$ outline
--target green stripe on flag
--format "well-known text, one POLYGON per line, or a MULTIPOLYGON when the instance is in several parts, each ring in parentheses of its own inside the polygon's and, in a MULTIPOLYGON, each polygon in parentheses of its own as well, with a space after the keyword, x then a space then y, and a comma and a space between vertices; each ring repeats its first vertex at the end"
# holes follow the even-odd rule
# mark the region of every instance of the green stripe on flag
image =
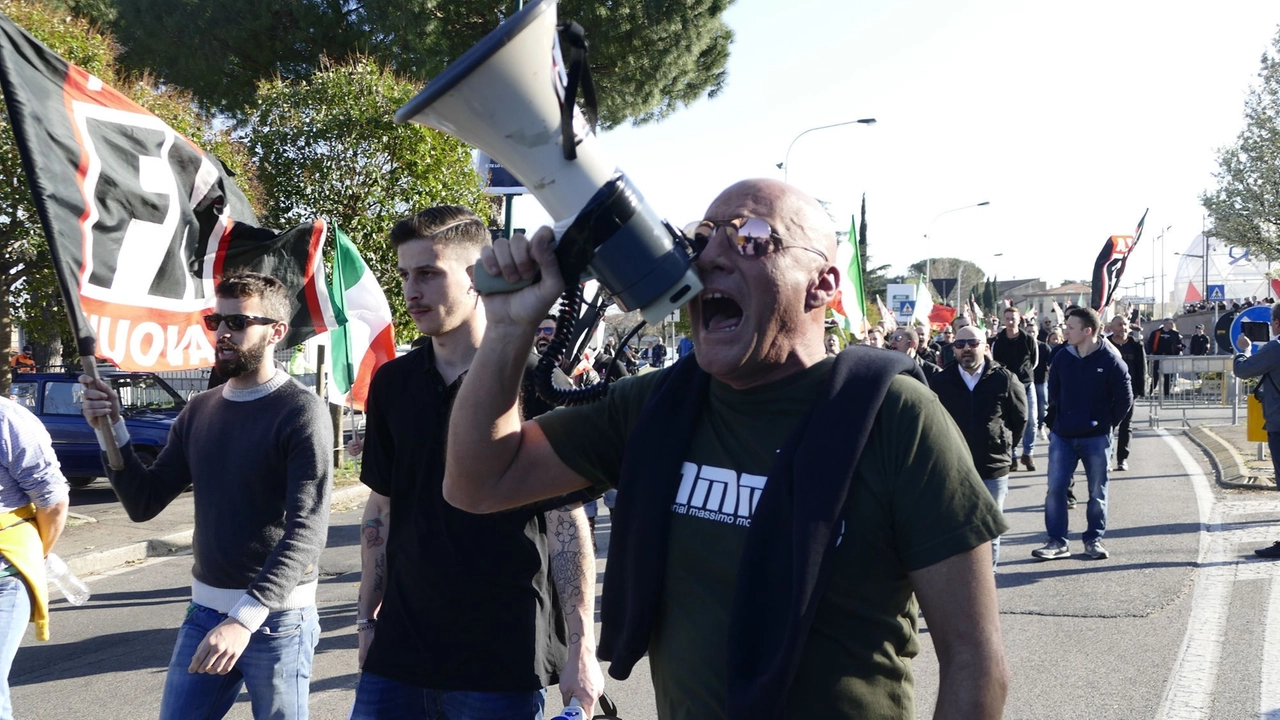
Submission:
POLYGON ((331 345, 333 361, 333 382, 344 393, 349 392, 355 381, 355 368, 350 335, 347 329, 346 300, 347 292, 358 283, 366 271, 366 267, 356 247, 349 237, 334 224, 335 244, 331 289, 333 309, 340 326, 331 332, 331 345))

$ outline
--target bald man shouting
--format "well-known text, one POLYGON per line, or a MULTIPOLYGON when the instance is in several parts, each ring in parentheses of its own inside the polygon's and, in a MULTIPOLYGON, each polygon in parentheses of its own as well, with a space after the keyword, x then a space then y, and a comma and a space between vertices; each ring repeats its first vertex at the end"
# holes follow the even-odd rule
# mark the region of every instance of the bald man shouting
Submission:
POLYGON ((989 544, 1006 526, 962 446, 965 441, 907 356, 856 345, 828 358, 823 343, 825 310, 839 288, 835 229, 818 202, 792 187, 769 179, 735 183, 713 200, 702 221, 688 229, 705 290, 689 304, 696 353, 668 368, 614 385, 606 399, 593 405, 561 409, 522 424, 517 405, 526 341, 565 287, 549 248, 551 231, 497 241, 482 259, 488 269, 513 281, 541 274, 540 281, 516 293, 484 296, 489 325, 457 400, 449 431, 445 496, 465 511, 493 512, 580 490, 618 489, 602 613, 600 653, 620 680, 648 652, 660 719, 914 718, 911 660, 918 648, 916 601, 925 609, 941 667, 936 718, 998 718, 1007 686, 989 544))

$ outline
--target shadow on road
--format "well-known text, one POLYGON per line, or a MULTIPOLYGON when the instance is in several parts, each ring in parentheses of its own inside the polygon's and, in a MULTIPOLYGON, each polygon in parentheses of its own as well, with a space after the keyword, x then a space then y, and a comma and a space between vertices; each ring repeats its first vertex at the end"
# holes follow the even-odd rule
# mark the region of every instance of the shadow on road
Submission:
POLYGON ((41 644, 24 647, 17 654, 9 680, 11 686, 31 685, 68 678, 93 676, 117 672, 135 672, 148 669, 164 670, 168 666, 176 634, 175 628, 163 628, 100 635, 69 643, 41 644), (68 657, 78 658, 76 663, 66 663, 68 657))

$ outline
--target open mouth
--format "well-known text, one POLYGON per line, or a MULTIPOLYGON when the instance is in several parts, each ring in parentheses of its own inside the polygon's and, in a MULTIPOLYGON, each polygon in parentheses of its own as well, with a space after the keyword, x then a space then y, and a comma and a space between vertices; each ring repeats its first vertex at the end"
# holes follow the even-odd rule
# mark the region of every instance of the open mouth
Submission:
POLYGON ((743 311, 738 302, 722 293, 713 292, 704 294, 700 299, 703 330, 710 332, 731 332, 739 326, 743 316, 743 311))

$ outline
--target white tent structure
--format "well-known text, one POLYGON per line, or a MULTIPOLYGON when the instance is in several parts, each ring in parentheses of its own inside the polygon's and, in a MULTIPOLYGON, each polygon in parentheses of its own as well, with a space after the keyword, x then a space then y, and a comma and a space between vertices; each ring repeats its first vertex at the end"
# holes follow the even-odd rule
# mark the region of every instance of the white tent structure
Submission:
POLYGON ((1259 298, 1276 296, 1267 277, 1269 262, 1259 259, 1255 260, 1247 250, 1210 238, 1206 247, 1203 235, 1197 235, 1180 257, 1169 299, 1170 305, 1179 306, 1189 303, 1218 298, 1207 298, 1208 291, 1222 285, 1223 300, 1229 303, 1233 300, 1241 300, 1255 296, 1259 298), (1205 261, 1203 255, 1207 255, 1207 283, 1205 261))

